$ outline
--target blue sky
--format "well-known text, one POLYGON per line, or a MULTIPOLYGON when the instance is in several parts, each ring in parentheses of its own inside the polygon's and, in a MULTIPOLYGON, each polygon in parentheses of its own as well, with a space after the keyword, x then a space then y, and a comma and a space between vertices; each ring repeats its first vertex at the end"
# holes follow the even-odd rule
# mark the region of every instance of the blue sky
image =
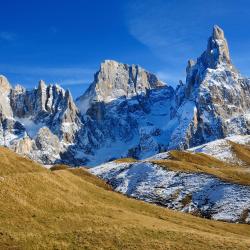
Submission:
POLYGON ((213 25, 217 24, 223 28, 227 37, 233 62, 243 75, 250 75, 250 2, 246 0, 212 0, 208 1, 194 0, 135 0, 131 1, 113 0, 76 0, 72 1, 64 0, 33 0, 16 0, 8 1, 0 0, 1 5, 0 26, 0 74, 6 75, 13 84, 20 83, 29 88, 36 86, 39 79, 44 79, 47 83, 56 82, 71 90, 75 97, 83 93, 93 79, 93 75, 98 69, 101 62, 106 59, 111 59, 130 64, 138 64, 155 73, 163 80, 175 86, 179 79, 185 80, 185 68, 188 59, 198 57, 206 47, 207 39, 210 34, 213 25))

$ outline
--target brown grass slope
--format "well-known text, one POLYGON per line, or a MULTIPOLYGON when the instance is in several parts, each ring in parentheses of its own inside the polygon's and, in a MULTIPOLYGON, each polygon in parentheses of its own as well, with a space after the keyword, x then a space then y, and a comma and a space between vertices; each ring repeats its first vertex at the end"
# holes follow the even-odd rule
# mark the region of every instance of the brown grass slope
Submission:
POLYGON ((248 167, 250 167, 250 147, 249 145, 245 145, 239 144, 231 141, 227 141, 230 143, 232 151, 233 151, 237 159, 238 159, 243 162, 243 166, 248 167))
POLYGON ((3 147, 0 147, 0 176, 10 175, 17 174, 35 172, 46 172, 46 169, 41 167, 40 165, 29 159, 21 156, 17 154, 15 154, 7 148, 3 147))
POLYGON ((1 147, 0 151, 8 160, 8 164, 12 165, 7 175, 5 170, 6 164, 1 164, 4 157, 0 159, 0 208, 0 249, 250 249, 250 225, 233 224, 211 221, 180 213, 128 198, 109 190, 109 186, 83 169, 70 169, 51 171, 45 169, 1 147), (23 167, 19 169, 18 161, 23 167))
POLYGON ((116 159, 115 162, 118 163, 134 163, 139 161, 133 158, 119 158, 121 159, 116 159))
POLYGON ((169 151, 170 159, 162 160, 153 160, 152 162, 165 168, 176 171, 190 172, 199 173, 204 173, 212 175, 226 181, 239 184, 246 185, 250 185, 250 171, 244 167, 234 166, 221 161, 211 156, 201 153, 195 153, 184 151, 179 151, 169 151))

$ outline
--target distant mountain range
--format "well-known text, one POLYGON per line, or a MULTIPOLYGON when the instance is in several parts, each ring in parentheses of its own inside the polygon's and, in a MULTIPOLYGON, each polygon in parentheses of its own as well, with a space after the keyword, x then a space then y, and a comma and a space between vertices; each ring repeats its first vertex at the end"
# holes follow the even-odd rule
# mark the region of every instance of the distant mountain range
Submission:
POLYGON ((104 61, 86 92, 74 101, 70 93, 57 85, 47 85, 41 80, 38 87, 32 90, 27 90, 21 86, 12 87, 4 76, 0 76, 0 143, 45 165, 51 165, 57 163, 64 163, 75 166, 84 165, 94 166, 120 157, 132 157, 138 159, 143 159, 164 151, 172 149, 185 149, 234 135, 246 135, 250 133, 250 80, 241 76, 232 63, 230 58, 228 46, 222 29, 215 25, 212 34, 208 41, 207 47, 204 53, 195 61, 189 60, 187 68, 186 84, 180 82, 176 89, 162 82, 153 74, 136 65, 128 65, 109 60, 104 61))

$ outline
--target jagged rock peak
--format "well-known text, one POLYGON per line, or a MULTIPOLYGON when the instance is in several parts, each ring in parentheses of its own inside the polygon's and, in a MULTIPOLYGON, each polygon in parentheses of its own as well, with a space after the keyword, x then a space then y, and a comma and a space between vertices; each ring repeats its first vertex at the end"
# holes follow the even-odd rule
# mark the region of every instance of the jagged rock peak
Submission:
POLYGON ((225 39, 224 35, 224 31, 217 25, 214 25, 213 28, 213 36, 212 34, 213 39, 217 40, 219 39, 223 40, 225 39))
POLYGON ((43 89, 47 87, 45 83, 45 82, 46 81, 40 80, 38 84, 38 88, 41 89, 43 89))
POLYGON ((5 76, 1 75, 0 76, 0 93, 3 94, 9 93, 11 89, 11 86, 8 80, 5 76))
POLYGON ((233 68, 230 57, 227 41, 224 35, 224 31, 218 26, 216 24, 213 28, 212 36, 208 39, 208 42, 207 49, 203 54, 200 59, 202 62, 204 67, 207 68, 215 69, 221 66, 232 68, 233 68))
POLYGON ((70 100, 72 100, 73 99, 70 91, 69 90, 68 88, 65 93, 65 97, 70 100))
POLYGON ((107 103, 117 99, 121 97, 127 97, 129 98, 137 95, 146 93, 147 90, 161 87, 164 85, 154 74, 148 72, 139 66, 137 65, 131 65, 120 63, 116 61, 112 60, 105 60, 101 65, 99 71, 95 75, 94 81, 83 95, 77 99, 77 103, 83 113, 88 109, 90 103, 95 102, 103 102, 107 103))
POLYGON ((14 89, 12 89, 14 93, 18 94, 23 93, 26 91, 25 87, 21 86, 23 85, 18 84, 16 85, 15 85, 14 89))
POLYGON ((11 92, 11 88, 12 88, 6 77, 2 75, 0 75, 0 120, 2 120, 8 117, 12 117, 13 114, 11 108, 8 95, 9 96, 11 92))
POLYGON ((144 69, 138 65, 133 64, 131 66, 127 64, 116 62, 118 61, 110 60, 105 60, 101 65, 100 69, 97 73, 98 77, 99 75, 99 80, 109 80, 109 85, 112 85, 112 87, 127 87, 127 94, 135 94, 136 92, 141 90, 142 91, 144 87, 145 88, 151 89, 152 88, 156 88, 163 85, 163 84, 155 75, 148 72, 144 69), (122 80, 126 80, 123 78, 127 78, 128 81, 123 83, 125 86, 121 85, 119 86, 115 85, 120 82, 120 84, 122 80), (131 87, 135 87, 134 88, 133 90, 128 89, 131 87), (134 92, 130 93, 129 90, 134 92))

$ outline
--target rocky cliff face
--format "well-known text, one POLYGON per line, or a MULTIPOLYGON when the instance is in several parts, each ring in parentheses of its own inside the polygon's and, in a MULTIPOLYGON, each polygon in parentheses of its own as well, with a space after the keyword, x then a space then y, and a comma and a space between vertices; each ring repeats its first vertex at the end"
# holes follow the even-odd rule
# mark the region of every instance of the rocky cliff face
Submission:
MULTIPOLYGON (((163 86, 156 77, 149 77, 155 81, 143 80, 144 85, 137 81, 130 80, 136 78, 127 72, 133 72, 133 66, 129 67, 108 61, 102 65, 100 71, 96 74, 95 81, 82 97, 78 99, 78 106, 85 105, 84 113, 88 118, 92 128, 92 135, 96 135, 94 141, 96 145, 90 149, 96 159, 108 160, 117 157, 131 156, 137 158, 144 158, 156 152, 178 148, 183 149, 235 134, 249 134, 250 81, 239 74, 231 62, 228 46, 223 30, 217 26, 214 26, 212 35, 208 40, 207 48, 196 61, 190 60, 187 67, 186 84, 181 83, 174 91, 171 87, 163 86), (137 90, 137 86, 144 86, 141 93, 137 90), (124 68, 129 70, 124 73, 124 68)), ((136 79, 144 79, 142 76, 136 79)), ((146 76, 145 71, 141 71, 146 76)))
POLYGON ((83 95, 77 99, 77 103, 83 113, 95 102, 101 102, 108 103, 113 101, 121 97, 125 97, 129 98, 140 95, 146 94, 147 90, 158 88, 163 86, 163 83, 154 75, 146 71, 139 66, 135 65, 130 66, 126 64, 119 63, 111 60, 107 60, 102 63, 99 71, 95 75, 94 81, 83 95))
POLYGON ((11 89, 10 96, 10 101, 13 112, 13 116, 18 120, 25 122, 24 120, 27 119, 34 122, 36 124, 46 125, 53 132, 57 135, 67 143, 72 143, 74 140, 74 135, 77 131, 81 123, 79 117, 79 112, 75 104, 69 91, 64 91, 60 86, 56 85, 51 85, 47 86, 43 81, 40 81, 37 89, 29 91, 20 86, 16 86, 15 88, 11 89))
MULTIPOLYGON (((198 58, 196 62, 189 61, 187 68, 187 73, 186 84, 181 90, 183 97, 180 107, 189 102, 193 103, 195 112, 187 132, 186 139, 183 146, 186 147, 197 145, 220 138, 235 134, 248 134, 250 129, 249 125, 250 91, 250 81, 239 74, 233 65, 230 58, 227 42, 224 36, 224 32, 217 26, 214 26, 213 33, 209 39, 206 51, 198 58)), ((181 95, 177 91, 176 95, 181 95)))
POLYGON ((168 149, 180 148, 181 149, 199 145, 217 139, 236 134, 250 134, 250 117, 249 113, 250 103, 250 80, 242 77, 232 64, 227 42, 222 31, 218 26, 214 26, 212 35, 208 40, 206 51, 195 61, 189 60, 187 68, 186 84, 180 83, 175 90, 171 87, 163 84, 156 76, 135 65, 131 66, 113 61, 108 60, 103 62, 92 83, 85 93, 78 98, 75 105, 69 92, 56 85, 46 85, 42 80, 36 89, 28 90, 20 86, 12 88, 5 77, 0 77, 0 105, 1 117, 0 136, 1 144, 12 147, 20 153, 24 152, 30 156, 45 163, 62 162, 74 165, 95 165, 116 158, 131 156, 137 158, 143 158, 168 149), (50 139, 41 141, 44 136, 38 136, 41 134, 50 139), (38 154, 46 156, 39 158, 38 154), (45 127, 50 131, 41 129, 45 127))
POLYGON ((0 86, 1 90, 0 105, 2 108, 1 117, 0 138, 1 144, 13 148, 16 152, 25 154, 38 161, 48 164, 52 163, 60 159, 59 153, 67 148, 67 145, 74 143, 76 133, 82 125, 78 109, 75 104, 69 91, 65 91, 57 85, 51 85, 47 86, 43 81, 40 81, 38 87, 32 90, 27 90, 23 87, 19 85, 12 88, 5 77, 1 77, 1 82, 0 86), (47 151, 48 157, 43 156, 43 151, 47 151))
POLYGON ((11 86, 8 81, 7 78, 1 75, 0 76, 0 101, 1 99, 0 106, 0 119, 2 120, 9 117, 12 117, 12 111, 10 106, 10 102, 8 97, 10 93, 11 89, 11 86))

